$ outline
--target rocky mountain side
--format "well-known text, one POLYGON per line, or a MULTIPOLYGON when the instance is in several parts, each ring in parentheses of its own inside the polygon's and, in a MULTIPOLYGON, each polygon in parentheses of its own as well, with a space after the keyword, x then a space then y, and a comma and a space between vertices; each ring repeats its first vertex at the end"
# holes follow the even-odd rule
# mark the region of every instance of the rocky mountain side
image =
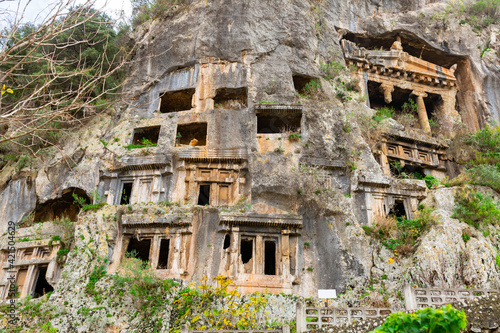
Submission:
MULTIPOLYGON (((254 320, 264 327, 293 322, 296 298, 316 297, 318 289, 336 289, 335 306, 371 306, 404 310, 403 285, 500 289, 500 194, 498 147, 500 140, 500 93, 499 24, 483 25, 463 18, 468 9, 458 2, 370 0, 250 1, 193 1, 136 28, 131 36, 138 44, 118 105, 97 116, 63 140, 61 149, 52 149, 45 161, 26 166, 8 162, 0 172, 0 243, 4 254, 0 296, 4 299, 19 298, 17 331, 106 332, 176 332, 185 321, 197 328, 212 326, 210 307, 222 309, 224 301, 202 301, 204 293, 195 291, 200 284, 217 288, 218 296, 233 289, 220 283, 220 276, 229 277, 241 294, 234 299, 263 314, 254 320), (12 236, 15 240, 14 278, 10 278, 9 254, 12 236), (200 308, 184 303, 185 298, 201 301, 200 308)), ((3 327, 12 332, 5 307, 3 327)))

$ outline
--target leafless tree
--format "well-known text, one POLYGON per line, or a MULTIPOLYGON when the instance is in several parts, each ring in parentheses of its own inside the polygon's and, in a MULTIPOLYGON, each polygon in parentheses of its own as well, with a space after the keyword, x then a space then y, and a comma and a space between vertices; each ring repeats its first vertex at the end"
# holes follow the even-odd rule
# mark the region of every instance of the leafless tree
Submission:
POLYGON ((22 23, 31 1, 22 6, 18 5, 15 14, 6 10, 0 12, 0 21, 5 25, 0 34, 0 83, 2 90, 0 101, 0 149, 16 146, 36 156, 42 148, 53 145, 62 132, 71 131, 80 126, 91 117, 109 107, 119 96, 123 75, 122 71, 131 57, 134 47, 120 47, 115 44, 116 33, 113 29, 113 23, 108 17, 98 10, 93 9, 94 0, 88 0, 84 3, 77 5, 76 0, 61 0, 52 4, 45 16, 36 18, 39 23, 22 23))

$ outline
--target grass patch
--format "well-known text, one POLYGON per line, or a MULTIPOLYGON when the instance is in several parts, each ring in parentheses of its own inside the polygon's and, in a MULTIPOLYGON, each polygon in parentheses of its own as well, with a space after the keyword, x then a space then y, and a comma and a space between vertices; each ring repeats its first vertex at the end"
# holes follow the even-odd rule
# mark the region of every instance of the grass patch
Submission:
POLYGON ((490 195, 471 190, 464 190, 459 192, 455 198, 457 206, 452 217, 464 222, 479 229, 481 225, 488 225, 490 224, 495 225, 500 223, 500 214, 499 203, 490 195))

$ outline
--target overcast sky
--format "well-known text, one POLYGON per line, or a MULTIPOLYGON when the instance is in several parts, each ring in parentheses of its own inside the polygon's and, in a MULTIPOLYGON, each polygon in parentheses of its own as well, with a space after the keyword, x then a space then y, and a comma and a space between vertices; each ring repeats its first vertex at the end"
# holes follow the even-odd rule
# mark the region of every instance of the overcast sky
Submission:
MULTIPOLYGON (((20 18, 20 14, 24 9, 23 22, 42 22, 45 17, 50 13, 50 9, 55 7, 60 1, 68 2, 68 0, 0 0, 0 15, 1 25, 7 25, 7 22, 12 21, 16 15, 20 18)), ((131 13, 131 5, 130 0, 91 0, 95 2, 94 8, 102 10, 115 19, 119 18, 122 11, 126 16, 130 17, 131 13)), ((85 0, 72 0, 73 3, 80 4, 85 2, 85 0)))

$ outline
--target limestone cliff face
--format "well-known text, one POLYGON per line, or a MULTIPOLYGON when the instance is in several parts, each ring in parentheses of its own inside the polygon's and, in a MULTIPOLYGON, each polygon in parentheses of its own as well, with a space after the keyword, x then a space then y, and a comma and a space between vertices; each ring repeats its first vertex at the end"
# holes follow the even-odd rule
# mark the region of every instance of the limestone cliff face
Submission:
MULTIPOLYGON (((492 121, 500 121, 500 105, 498 56, 491 52, 482 57, 477 45, 489 38, 491 49, 498 49, 498 27, 491 27, 477 36, 470 27, 451 20, 436 20, 431 17, 444 9, 444 1, 336 0, 314 1, 196 1, 161 21, 147 22, 135 32, 139 43, 135 61, 128 76, 121 106, 111 113, 102 115, 77 133, 65 147, 35 173, 23 169, 16 177, 6 178, 15 171, 2 169, 3 188, 0 194, 0 230, 7 231, 7 221, 19 222, 33 212, 37 221, 58 218, 72 202, 71 193, 95 198, 112 206, 96 213, 82 213, 77 222, 77 247, 83 248, 78 237, 95 239, 96 255, 84 259, 71 254, 61 273, 54 298, 59 305, 65 297, 59 289, 75 293, 75 306, 82 306, 81 290, 72 290, 73 283, 81 289, 97 257, 109 258, 108 274, 115 273, 126 250, 135 249, 157 269, 159 276, 194 281, 205 276, 230 275, 244 292, 264 290, 314 296, 317 289, 336 289, 340 293, 371 277, 379 280, 384 276, 394 295, 404 282, 447 286, 465 284, 488 287, 499 287, 500 275, 494 262, 499 240, 479 235, 466 246, 460 238, 465 225, 452 218, 453 198, 445 189, 429 191, 423 181, 393 178, 387 158, 417 165, 426 174, 454 176, 456 165, 443 157, 452 131, 434 137, 423 129, 394 123, 389 127, 390 139, 380 137, 377 148, 365 141, 361 132, 362 120, 375 114, 371 107, 385 100, 381 82, 357 80, 349 91, 344 88, 356 74, 362 78, 377 74, 383 82, 391 69, 392 100, 426 87, 454 90, 453 111, 460 116, 455 121, 473 131, 492 121), (423 237, 415 253, 401 262, 389 263, 394 254, 369 238, 361 227, 371 225, 377 215, 385 215, 397 206, 411 219, 422 202, 437 208, 443 220, 423 237), (449 68, 456 64, 454 86, 447 86, 440 76, 433 81, 414 75, 399 74, 392 68, 353 62, 352 74, 342 68, 337 74, 343 83, 338 85, 324 79, 324 63, 346 64, 342 39, 369 50, 381 47, 387 51, 399 36, 403 51, 437 68, 449 68), (303 97, 311 80, 321 87, 315 96, 303 97), (178 202, 183 208, 164 208, 160 202, 178 202)), ((438 114, 442 108, 438 98, 424 102, 438 114)), ((45 258, 55 261, 55 253, 45 258)))

